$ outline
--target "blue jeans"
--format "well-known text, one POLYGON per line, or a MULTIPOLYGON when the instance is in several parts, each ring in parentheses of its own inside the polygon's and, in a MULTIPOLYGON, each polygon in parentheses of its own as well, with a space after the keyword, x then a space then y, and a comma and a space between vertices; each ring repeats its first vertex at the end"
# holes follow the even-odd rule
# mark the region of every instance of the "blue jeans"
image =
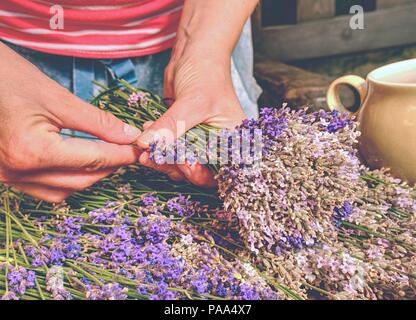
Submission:
MULTIPOLYGON (((171 50, 148 56, 125 59, 111 59, 105 60, 76 58, 49 54, 32 50, 7 43, 14 50, 35 65, 46 74, 79 97, 88 102, 99 90, 92 84, 92 80, 111 86, 117 78, 122 78, 141 88, 149 90, 159 95, 163 94, 163 81, 165 68, 169 62, 171 50)), ((253 76, 253 52, 250 21, 244 28, 243 32, 232 56, 232 76, 235 89, 246 114, 250 118, 256 118, 258 115, 257 100, 261 92, 253 76)))

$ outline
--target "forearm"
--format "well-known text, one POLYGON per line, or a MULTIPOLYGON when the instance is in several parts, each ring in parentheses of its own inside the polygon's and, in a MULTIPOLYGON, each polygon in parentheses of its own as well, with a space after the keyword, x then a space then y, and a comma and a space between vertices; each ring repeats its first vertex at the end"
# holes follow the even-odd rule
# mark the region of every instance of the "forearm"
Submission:
POLYGON ((187 52, 200 58, 221 59, 219 60, 229 59, 238 40, 242 29, 245 23, 253 11, 258 1, 258 0, 186 0, 178 32, 176 45, 174 49, 174 56, 180 56, 187 52))
POLYGON ((13 82, 15 76, 20 76, 21 72, 25 67, 25 65, 31 65, 6 45, 0 41, 0 77, 2 80, 0 83, 0 89, 9 87, 13 82))
POLYGON ((45 85, 49 85, 57 88, 56 91, 67 93, 67 90, 58 85, 43 73, 34 65, 30 62, 3 43, 0 42, 0 102, 0 106, 7 104, 9 99, 14 97, 9 96, 11 92, 25 92, 26 89, 29 92, 38 93, 37 95, 39 99, 48 94, 39 94, 40 91, 44 91, 45 85))
POLYGON ((16 74, 20 76, 19 72, 26 71, 27 68, 36 68, 32 64, 18 54, 4 43, 0 42, 0 78, 5 79, 9 79, 16 74))

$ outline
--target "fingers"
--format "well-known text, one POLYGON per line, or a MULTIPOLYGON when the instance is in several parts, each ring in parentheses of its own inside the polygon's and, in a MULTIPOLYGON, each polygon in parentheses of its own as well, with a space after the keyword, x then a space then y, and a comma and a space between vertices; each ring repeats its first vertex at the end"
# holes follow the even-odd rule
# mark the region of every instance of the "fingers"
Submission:
POLYGON ((20 175, 16 175, 8 179, 8 183, 12 184, 23 183, 35 184, 43 187, 52 188, 64 189, 72 191, 81 191, 93 185, 93 184, 109 175, 117 169, 110 169, 101 170, 94 172, 72 171, 47 171, 31 173, 20 175))
MULTIPOLYGON (((150 168, 163 173, 167 174, 172 180, 176 181, 180 181, 185 180, 185 177, 181 170, 180 170, 174 165, 167 164, 159 165, 150 159, 150 153, 147 151, 142 153, 139 159, 139 162, 143 165, 150 168)), ((143 126, 144 130, 146 130, 155 122, 151 121, 146 121, 143 126)))
POLYGON ((209 188, 214 187, 218 184, 217 183, 212 172, 206 167, 198 163, 192 165, 188 164, 165 164, 159 165, 150 159, 150 153, 147 151, 142 153, 139 159, 140 163, 145 166, 163 173, 167 174, 172 180, 177 181, 187 180, 193 184, 197 186, 209 188))
POLYGON ((141 132, 136 128, 125 123, 113 115, 89 104, 74 96, 74 99, 71 99, 69 106, 58 108, 54 112, 60 121, 63 128, 73 129, 91 134, 105 141, 117 144, 130 144, 134 142, 141 132))
POLYGON ((146 121, 143 125, 143 129, 145 130, 149 129, 154 122, 155 121, 146 121))
POLYGON ((122 146, 110 143, 71 138, 65 139, 57 135, 48 147, 48 150, 43 150, 42 157, 37 165, 37 169, 72 169, 79 170, 94 171, 134 164, 138 159, 141 152, 136 146, 122 146))
MULTIPOLYGON (((187 164, 167 165, 169 164, 159 165, 149 159, 149 152, 144 152, 140 157, 139 161, 143 165, 166 174, 174 181, 180 181, 185 179, 197 186, 209 188, 214 187, 218 184, 217 183, 212 173, 209 169, 202 165, 198 163, 191 165, 187 164)), ((152 121, 148 121, 144 125, 145 130, 150 127, 153 123, 152 121)))
POLYGON ((173 98, 174 96, 173 84, 173 80, 172 78, 173 76, 171 72, 167 68, 164 75, 164 97, 167 98, 173 98))
POLYGON ((169 176, 169 178, 175 181, 181 181, 185 180, 185 177, 182 171, 178 169, 175 165, 169 164, 165 164, 159 165, 150 159, 150 153, 147 151, 142 153, 139 159, 139 162, 143 165, 150 168, 160 172, 164 173, 169 176))
POLYGON ((52 203, 59 203, 61 202, 71 195, 72 192, 70 190, 60 189, 42 186, 36 184, 24 183, 18 183, 11 186, 16 189, 33 197, 39 200, 43 200, 52 203))
POLYGON ((186 164, 178 164, 177 166, 179 170, 183 173, 186 179, 196 186, 210 188, 217 186, 217 183, 212 172, 206 167, 198 163, 192 165, 186 164))
POLYGON ((190 112, 187 103, 181 102, 175 102, 160 118, 149 126, 139 137, 137 142, 140 147, 145 149, 148 148, 150 143, 159 140, 163 140, 168 144, 173 142, 187 131, 205 120, 205 115, 197 112, 190 112))

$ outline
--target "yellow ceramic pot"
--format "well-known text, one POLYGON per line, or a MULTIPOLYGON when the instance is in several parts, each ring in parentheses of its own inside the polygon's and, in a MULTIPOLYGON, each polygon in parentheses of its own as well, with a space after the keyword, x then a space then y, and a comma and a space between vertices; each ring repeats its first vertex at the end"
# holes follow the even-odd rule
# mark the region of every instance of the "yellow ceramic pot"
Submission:
POLYGON ((360 108, 356 113, 362 135, 359 142, 359 150, 363 159, 370 168, 390 168, 394 175, 407 181, 412 184, 416 183, 416 59, 412 59, 385 66, 375 70, 368 75, 367 80, 357 76, 345 76, 333 82, 329 88, 327 97, 330 110, 349 111, 341 104, 339 93, 341 84, 353 87, 358 92, 361 102, 360 108))

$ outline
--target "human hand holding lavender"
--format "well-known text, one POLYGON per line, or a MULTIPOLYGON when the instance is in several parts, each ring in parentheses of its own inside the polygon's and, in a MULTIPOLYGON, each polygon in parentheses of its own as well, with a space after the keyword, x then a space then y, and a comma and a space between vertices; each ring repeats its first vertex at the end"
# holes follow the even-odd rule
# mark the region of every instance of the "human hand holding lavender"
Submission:
MULTIPOLYGON (((220 128, 233 128, 240 124, 246 118, 236 95, 231 78, 231 57, 234 47, 237 42, 244 24, 255 7, 257 0, 234 1, 200 1, 190 0, 185 3, 181 22, 171 60, 165 72, 165 85, 164 96, 176 100, 169 109, 160 119, 153 123, 147 123, 145 132, 139 137, 138 144, 144 148, 148 148, 149 144, 157 140, 164 140, 170 143, 190 129, 201 123, 220 128)), ((144 152, 140 158, 140 163, 168 174, 173 180, 181 180, 185 178, 199 186, 211 187, 217 185, 210 171, 200 164, 189 165, 185 164, 159 166, 150 160, 149 152, 144 152)))
MULTIPOLYGON (((151 142, 163 140, 167 143, 172 143, 187 131, 201 123, 220 128, 234 128, 246 118, 232 87, 230 76, 226 73, 227 68, 217 64, 213 67, 209 61, 201 61, 193 63, 192 59, 186 58, 170 66, 167 71, 165 91, 165 96, 174 96, 177 100, 160 119, 155 122, 147 122, 144 126, 145 132, 139 137, 138 144, 143 148, 147 148, 151 142)), ((217 184, 210 170, 204 166, 198 163, 189 164, 178 161, 174 164, 157 164, 152 160, 149 151, 143 153, 139 159, 142 164, 167 174, 175 181, 186 179, 197 186, 212 187, 217 184)))

